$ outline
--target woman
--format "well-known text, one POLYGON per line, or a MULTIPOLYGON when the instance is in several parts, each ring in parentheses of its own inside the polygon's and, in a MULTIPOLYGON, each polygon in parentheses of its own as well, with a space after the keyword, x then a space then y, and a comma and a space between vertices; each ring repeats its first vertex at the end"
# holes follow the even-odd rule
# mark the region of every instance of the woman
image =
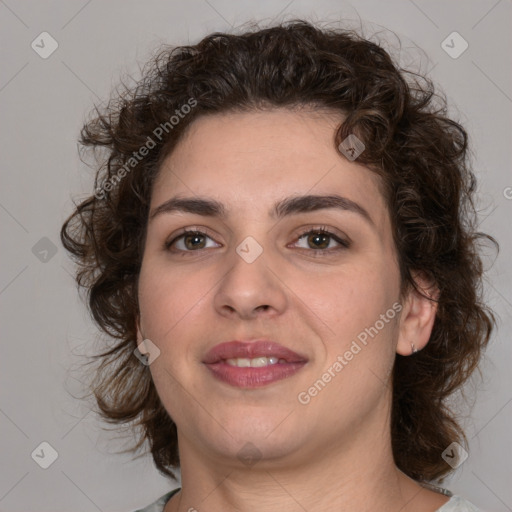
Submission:
POLYGON ((101 361, 93 388, 102 415, 114 423, 133 421, 143 430, 135 450, 148 440, 156 467, 170 477, 180 467, 182 485, 142 510, 147 512, 284 510, 441 512, 478 510, 467 501, 431 483, 437 483, 464 459, 464 434, 444 400, 468 379, 489 339, 495 321, 491 311, 480 302, 482 267, 475 243, 485 234, 476 233, 472 196, 476 181, 467 163, 467 138, 463 127, 446 117, 446 103, 434 94, 431 81, 399 69, 384 49, 350 31, 321 29, 301 20, 239 35, 211 34, 196 45, 160 51, 135 89, 115 99, 82 129, 82 145, 107 148, 107 159, 98 167, 94 195, 81 202, 62 228, 62 242, 79 262, 77 281, 89 292, 89 304, 97 324, 119 343, 96 357, 101 361))

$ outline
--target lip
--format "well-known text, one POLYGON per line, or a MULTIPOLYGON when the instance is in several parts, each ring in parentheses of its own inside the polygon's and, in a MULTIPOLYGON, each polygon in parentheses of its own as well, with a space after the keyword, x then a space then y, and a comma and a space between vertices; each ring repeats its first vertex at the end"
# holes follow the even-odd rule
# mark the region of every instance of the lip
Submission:
POLYGON ((298 372, 308 361, 307 357, 297 353, 277 343, 267 340, 256 340, 251 342, 237 341, 232 341, 219 344, 212 348, 206 355, 203 361, 214 377, 232 386, 243 388, 255 388, 264 386, 291 376, 298 372), (281 361, 275 364, 263 367, 237 367, 228 364, 225 360, 235 358, 246 358, 269 357, 272 356, 278 357, 281 361))
POLYGON ((287 363, 302 362, 306 362, 307 358, 277 343, 267 340, 255 340, 250 342, 238 341, 231 341, 222 343, 215 346, 208 352, 203 360, 204 364, 211 364, 219 362, 223 360, 234 358, 251 358, 275 356, 286 361, 287 363))

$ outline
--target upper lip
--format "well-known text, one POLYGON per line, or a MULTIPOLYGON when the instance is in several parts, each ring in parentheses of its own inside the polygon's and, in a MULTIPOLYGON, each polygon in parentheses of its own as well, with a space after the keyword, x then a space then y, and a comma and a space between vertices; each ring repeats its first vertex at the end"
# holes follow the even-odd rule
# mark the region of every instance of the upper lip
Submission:
POLYGON ((202 363, 211 364, 219 362, 223 360, 239 358, 248 358, 267 357, 274 356, 283 359, 287 362, 306 362, 307 358, 273 341, 262 339, 249 341, 230 341, 218 344, 208 351, 202 363))

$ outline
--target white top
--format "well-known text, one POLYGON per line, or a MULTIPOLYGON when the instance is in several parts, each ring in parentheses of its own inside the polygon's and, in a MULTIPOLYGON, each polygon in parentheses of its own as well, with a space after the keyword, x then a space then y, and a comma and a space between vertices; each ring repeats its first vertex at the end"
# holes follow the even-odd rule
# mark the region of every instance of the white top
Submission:
POLYGON ((453 495, 448 502, 443 505, 437 512, 483 512, 474 505, 468 501, 457 495, 453 495))
MULTIPOLYGON (((468 501, 457 495, 452 495, 449 501, 435 512, 483 512, 468 501)), ((159 498, 145 508, 136 510, 135 512, 163 512, 165 506, 173 494, 177 493, 178 489, 169 492, 159 498)))

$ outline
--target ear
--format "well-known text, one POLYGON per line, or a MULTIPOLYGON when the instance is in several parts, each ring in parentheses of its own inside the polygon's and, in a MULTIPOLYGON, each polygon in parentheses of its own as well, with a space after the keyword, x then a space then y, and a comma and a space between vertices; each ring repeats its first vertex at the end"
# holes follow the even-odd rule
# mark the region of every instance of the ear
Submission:
POLYGON ((422 295, 412 286, 406 296, 400 318, 398 340, 396 350, 398 354, 406 356, 422 349, 427 345, 432 331, 437 311, 437 303, 440 293, 438 287, 421 274, 418 273, 412 276, 416 284, 423 294, 427 295, 430 299, 422 295))
POLYGON ((142 330, 140 324, 140 316, 141 315, 137 314, 136 319, 137 337, 137 345, 141 345, 139 344, 145 339, 142 333, 142 330))
POLYGON ((144 355, 148 355, 149 353, 149 349, 145 341, 145 337, 143 336, 142 331, 140 324, 140 317, 138 314, 136 318, 137 336, 137 347, 139 352, 144 355))

